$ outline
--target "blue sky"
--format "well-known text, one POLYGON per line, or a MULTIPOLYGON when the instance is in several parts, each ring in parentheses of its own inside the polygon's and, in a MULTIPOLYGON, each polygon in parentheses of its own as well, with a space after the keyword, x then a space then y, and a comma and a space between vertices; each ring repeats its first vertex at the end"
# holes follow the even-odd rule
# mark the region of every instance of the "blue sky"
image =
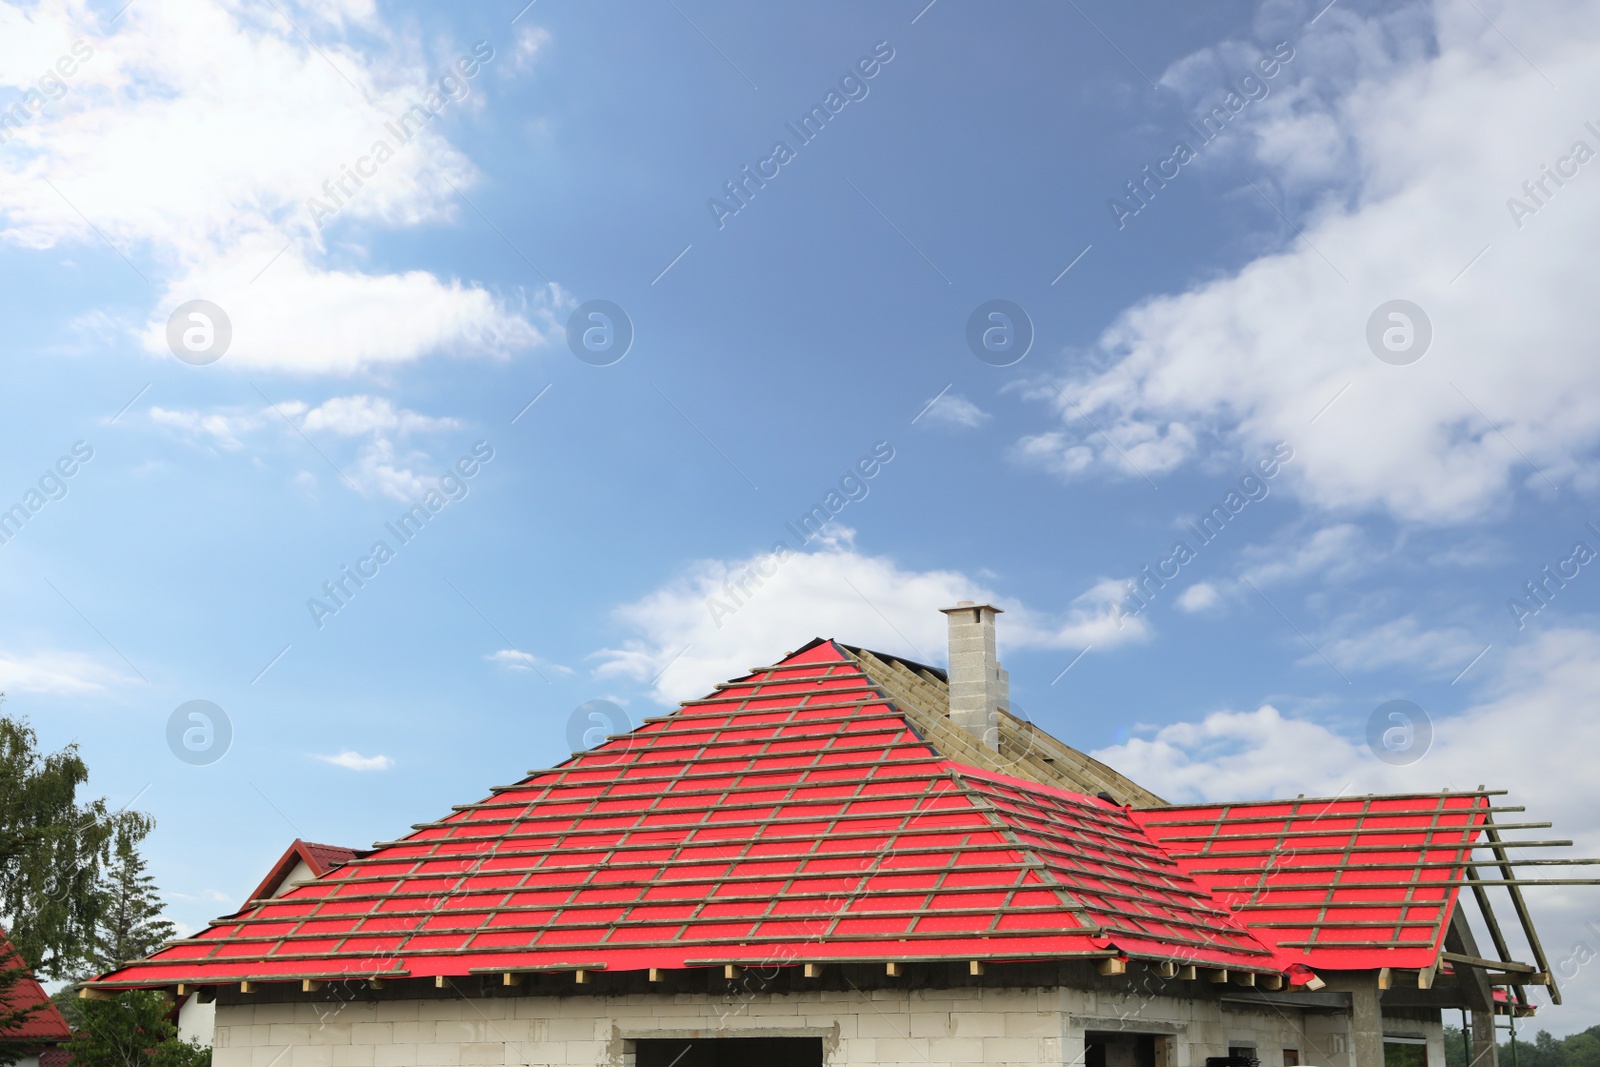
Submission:
MULTIPOLYGON (((1596 365, 1589 355, 1589 249, 1600 211, 1589 154, 1600 148, 1593 0, 1521 8, 1489 0, 1171 5, 816 4, 784 9, 713 2, 412 4, 0 3, 1 115, 0 272, 8 336, 0 411, 0 504, 40 502, 0 550, 0 690, 51 746, 78 741, 102 793, 157 817, 148 852, 177 919, 190 929, 239 902, 292 836, 362 847, 567 755, 573 709, 606 698, 636 721, 821 635, 942 662, 942 605, 993 598, 1016 703, 1035 721, 1172 798, 1498 785, 1594 852, 1600 585, 1573 545, 1596 549, 1596 365), (974 309, 997 298, 1021 307, 1035 335, 1026 357, 1004 368, 979 359, 965 339, 974 309), (1376 758, 1365 740, 1374 709, 1396 698, 1418 704, 1433 724, 1428 753, 1399 766, 1376 758), (635 335, 624 359, 597 367, 568 349, 567 319, 594 299, 623 308, 635 335), (190 699, 222 707, 234 734, 222 760, 195 767, 168 750, 168 718, 190 699), (203 365, 174 358, 167 320, 193 299, 221 307, 233 334, 222 357, 203 365), (1433 334, 1421 357, 1378 358, 1367 324, 1395 299, 1420 309, 1433 334), (823 535, 804 545, 788 530, 876 448, 879 460, 823 535), (386 530, 476 448, 473 474, 406 544, 386 530), (394 553, 333 615, 308 603, 380 541, 394 553), (708 204, 783 140, 792 154, 732 215, 708 204), (1194 553, 1141 609, 1128 588, 1183 540, 1194 553), (748 598, 726 590, 786 537, 795 549, 748 598), (834 112, 808 143, 788 128, 833 93, 834 112), (415 103, 430 117, 407 144, 387 129, 415 103), (1215 505, 1229 520, 1207 544, 1187 530, 1215 505), (1524 586, 1564 564, 1569 577, 1531 600, 1524 586)), ((1593 899, 1555 888, 1537 898, 1558 958, 1579 938, 1593 899)), ((1551 1028, 1584 1027, 1600 1013, 1600 983, 1580 969, 1551 1028)))

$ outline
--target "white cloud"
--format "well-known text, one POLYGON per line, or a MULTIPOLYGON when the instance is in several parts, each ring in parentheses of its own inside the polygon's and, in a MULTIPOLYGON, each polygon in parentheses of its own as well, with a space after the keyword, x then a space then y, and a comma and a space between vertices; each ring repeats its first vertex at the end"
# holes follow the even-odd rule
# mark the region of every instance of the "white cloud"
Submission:
POLYGON ((938 610, 964 600, 994 603, 1006 611, 1001 631, 1002 655, 1007 647, 1107 648, 1146 637, 1150 630, 1142 619, 1118 619, 1111 606, 1121 587, 1113 581, 1101 582, 1058 613, 1045 613, 999 595, 959 571, 908 571, 886 556, 870 556, 855 549, 853 530, 842 528, 815 549, 730 560, 706 560, 642 598, 615 610, 615 619, 632 634, 620 647, 600 651, 597 674, 655 681, 654 694, 666 703, 705 694, 715 683, 743 674, 753 665, 774 662, 809 636, 828 637, 937 664, 946 660, 946 619, 938 610), (796 618, 817 629, 813 635, 795 632, 796 618))
POLYGON ((315 754, 313 758, 323 762, 357 772, 380 771, 392 768, 395 762, 391 757, 384 755, 364 756, 352 750, 345 750, 336 755, 327 755, 315 754))
POLYGON ((1190 613, 1197 613, 1215 606, 1220 600, 1220 594, 1216 586, 1208 582, 1200 581, 1189 586, 1176 598, 1176 604, 1180 610, 1190 613))
POLYGON ((561 674, 568 675, 575 673, 572 669, 563 665, 548 662, 519 649, 502 649, 483 657, 488 661, 511 671, 534 671, 539 672, 550 671, 561 674))
POLYGON ((957 393, 947 392, 933 401, 919 416, 917 421, 932 426, 959 429, 978 429, 992 417, 984 411, 971 401, 957 393))
MULTIPOLYGON (((1437 674, 1452 676, 1464 668, 1485 645, 1462 627, 1427 629, 1413 616, 1408 615, 1376 626, 1330 640, 1323 638, 1317 644, 1343 671, 1371 671, 1394 666, 1416 667, 1437 674)), ((1312 654, 1302 658, 1301 663, 1313 664, 1321 661, 1318 655, 1312 654)))
MULTIPOLYGON (((1281 439, 1298 453, 1283 477, 1306 499, 1326 508, 1376 508, 1428 524, 1461 522, 1501 505, 1517 482, 1547 491, 1525 456, 1558 484, 1575 479, 1600 440, 1600 427, 1575 400, 1600 394, 1600 365, 1590 354, 1587 277, 1591 250, 1583 236, 1600 226, 1600 161, 1590 162, 1519 230, 1506 201, 1580 140, 1599 150, 1583 101, 1600 98, 1600 2, 1576 0, 1534 6, 1440 0, 1432 5, 1406 4, 1365 18, 1338 7, 1296 45, 1299 54, 1273 96, 1255 105, 1254 133, 1235 141, 1252 156, 1238 172, 1238 199, 1283 245, 1231 274, 1131 307, 1106 330, 1089 361, 1100 370, 1071 377, 1061 401, 1052 383, 1036 393, 1058 407, 1064 427, 1024 437, 1018 455, 1068 478, 1099 470, 1134 478, 1122 454, 1153 478, 1192 463, 1215 440, 1247 457, 1281 439), (1398 297, 1421 304, 1434 325, 1433 347, 1419 363, 1402 367, 1383 364, 1366 348, 1366 321, 1380 304, 1398 297), (1247 174, 1306 234, 1299 239, 1242 179, 1247 174), (1088 414, 1121 448, 1084 429, 1075 411, 1088 414), (1433 41, 1417 37, 1419 16, 1432 12, 1433 41), (1506 352, 1538 352, 1538 360, 1506 359, 1506 352)), ((1158 198, 1128 226, 1174 226, 1173 205, 1158 198)))
POLYGON ((263 420, 260 415, 217 412, 204 413, 194 410, 173 410, 152 406, 148 413, 152 422, 182 431, 192 438, 208 437, 226 449, 235 450, 243 447, 242 437, 261 427, 263 420))
POLYGON ((128 677, 89 656, 74 652, 42 651, 26 655, 0 654, 0 692, 27 692, 69 695, 79 695, 102 692, 113 687, 121 688, 131 683, 128 677))
POLYGON ((552 285, 527 298, 497 297, 474 285, 420 271, 363 271, 355 243, 367 230, 449 222, 459 214, 457 191, 471 188, 477 171, 443 134, 452 113, 481 102, 482 66, 453 102, 438 92, 439 78, 471 47, 440 41, 429 51, 388 31, 364 2, 311 10, 290 2, 262 7, 231 0, 139 0, 108 26, 80 0, 26 9, 0 1, 0 84, 27 87, 64 55, 75 68, 60 99, 34 114, 16 111, 0 161, 0 238, 27 249, 76 244, 108 256, 103 240, 116 247, 161 293, 141 333, 147 352, 165 356, 164 323, 175 305, 197 297, 222 305, 234 327, 226 365, 307 373, 347 373, 439 352, 499 355, 542 344, 564 296, 552 285), (420 101, 429 119, 405 141, 385 127, 420 101), (332 218, 313 219, 312 198, 343 204, 332 218), (358 188, 347 175, 352 165, 371 170, 358 188), (393 156, 374 165, 379 140, 393 156))
POLYGON ((439 418, 427 416, 407 409, 396 409, 387 398, 354 395, 346 397, 335 397, 304 413, 301 424, 307 431, 328 430, 343 436, 358 436, 382 431, 402 433, 437 431, 460 428, 460 421, 447 417, 439 418))

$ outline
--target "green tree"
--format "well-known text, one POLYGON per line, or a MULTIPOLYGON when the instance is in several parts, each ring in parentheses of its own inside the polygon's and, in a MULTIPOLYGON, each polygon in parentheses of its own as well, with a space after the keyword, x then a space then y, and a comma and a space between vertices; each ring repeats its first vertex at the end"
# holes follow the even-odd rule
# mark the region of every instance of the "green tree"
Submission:
MULTIPOLYGON (((35 733, 26 721, 0 715, 0 917, 18 956, 0 963, 0 1004, 4 1002, 26 966, 45 978, 76 977, 93 956, 96 930, 107 903, 102 877, 119 840, 135 844, 150 831, 150 819, 136 812, 112 811, 103 798, 81 802, 78 793, 89 773, 74 744, 53 753, 40 753, 35 733)), ((29 1012, 0 1012, 0 1035, 20 1024, 29 1012)))
POLYGON ((81 1004, 83 1023, 67 1046, 75 1067, 210 1067, 212 1050, 193 1041, 185 1042, 178 1039, 176 1026, 169 1020, 170 1004, 166 998, 156 992, 135 990, 122 993, 110 1001, 86 1001, 81 1004))
POLYGON ((92 938, 90 961, 96 973, 108 971, 126 962, 148 956, 176 934, 175 926, 162 917, 163 906, 158 896, 153 877, 146 873, 146 865, 134 839, 126 834, 118 834, 112 862, 101 882, 102 911, 92 938))

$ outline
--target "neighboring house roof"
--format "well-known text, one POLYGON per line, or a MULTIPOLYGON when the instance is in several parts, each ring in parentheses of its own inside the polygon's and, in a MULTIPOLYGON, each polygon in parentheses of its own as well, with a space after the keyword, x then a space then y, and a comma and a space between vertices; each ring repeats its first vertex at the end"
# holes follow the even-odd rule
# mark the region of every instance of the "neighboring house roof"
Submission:
POLYGON ((1272 974, 1290 967, 1190 879, 1118 804, 1040 782, 1093 779, 1137 795, 1151 795, 1058 742, 1028 741, 1026 724, 994 755, 907 695, 919 684, 938 691, 926 668, 820 640, 677 711, 456 810, 274 899, 259 900, 201 933, 95 981, 112 986, 377 975, 448 976, 535 969, 634 969, 780 961, 1017 959, 1126 956, 1272 974))
POLYGON ((294 879, 320 877, 337 867, 352 860, 360 854, 357 850, 336 846, 306 842, 296 838, 262 881, 250 895, 246 902, 274 897, 291 888, 294 879))
POLYGON ((1427 968, 1437 961, 1471 847, 1482 835, 1489 803, 1483 794, 1443 793, 1200 805, 1134 810, 1131 816, 1226 907, 1286 955, 1315 969, 1427 968))
MULTIPOLYGON (((71 1032, 60 1012, 50 1000, 31 971, 25 971, 0 1000, 0 1012, 9 1013, 23 1008, 38 1007, 20 1026, 13 1029, 0 1031, 0 1044, 35 1046, 49 1045, 70 1040, 71 1032)), ((20 966, 27 967, 4 931, 0 929, 0 969, 9 969, 20 966)))

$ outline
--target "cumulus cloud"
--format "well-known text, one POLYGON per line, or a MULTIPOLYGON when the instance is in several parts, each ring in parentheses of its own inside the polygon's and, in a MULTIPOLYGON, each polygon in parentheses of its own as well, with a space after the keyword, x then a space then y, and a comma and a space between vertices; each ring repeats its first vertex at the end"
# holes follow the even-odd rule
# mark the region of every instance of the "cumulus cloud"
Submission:
POLYGON ((314 758, 323 762, 357 772, 380 771, 392 768, 395 762, 391 757, 384 755, 365 756, 353 750, 345 750, 336 755, 327 755, 315 754, 314 758))
POLYGON ((27 90, 63 56, 73 71, 41 94, 0 131, 0 240, 34 250, 75 244, 124 257, 159 293, 140 334, 147 352, 166 354, 165 322, 176 305, 200 297, 222 305, 234 328, 226 365, 307 373, 348 373, 436 353, 504 355, 543 343, 565 296, 549 284, 532 294, 492 294, 477 285, 416 270, 363 270, 360 242, 370 230, 450 222, 477 171, 443 133, 452 112, 478 106, 485 77, 455 78, 453 95, 440 91, 440 79, 473 50, 470 44, 440 43, 432 53, 388 31, 368 4, 255 6, 227 0, 140 0, 106 23, 81 0, 31 7, 0 1, 0 84, 27 90), (405 141, 386 127, 416 103, 423 107, 405 141), (331 216, 310 209, 312 198, 338 206, 331 216), (352 165, 369 172, 359 185, 346 176, 352 165))
POLYGON ((1219 603, 1221 596, 1216 586, 1208 582, 1201 581, 1184 588, 1175 601, 1180 610, 1190 613, 1197 613, 1208 609, 1219 603))
POLYGON ((574 674, 572 669, 563 665, 545 661, 527 652, 517 649, 502 649, 485 656, 486 660, 510 671, 533 671, 542 674, 546 671, 567 675, 574 674))
MULTIPOLYGON (((1280 245, 1234 272, 1141 303, 1120 315, 1064 382, 1043 384, 1034 394, 1058 410, 1063 426, 1024 437, 1018 455, 1064 477, 1135 476, 1128 463, 1153 476, 1178 470, 1219 447, 1248 455, 1281 439, 1298 453, 1284 477, 1306 500, 1325 508, 1381 509, 1403 519, 1436 524, 1463 522, 1501 506, 1519 483, 1539 491, 1580 478, 1600 438, 1600 427, 1572 397, 1595 394, 1600 366, 1590 355, 1587 233, 1600 226, 1600 198, 1581 189, 1600 180, 1600 161, 1572 171, 1576 141, 1600 153, 1583 101, 1600 97, 1600 67, 1592 62, 1600 30, 1600 2, 1571 0, 1536 6, 1440 2, 1403 4, 1365 16, 1337 7, 1305 38, 1280 90, 1259 104, 1252 135, 1236 140, 1238 203, 1259 211, 1263 230, 1283 226, 1267 195, 1305 235, 1284 227, 1280 245), (1432 349, 1410 367, 1382 363, 1367 349, 1367 320, 1381 304, 1399 297, 1419 304, 1433 323, 1432 349), (1564 189, 1548 184, 1536 214, 1513 219, 1507 200, 1563 158, 1570 177, 1564 189), (1077 417, 1082 412, 1106 431, 1115 448, 1077 417), (1507 352, 1538 352, 1537 360, 1508 360, 1507 352)), ((1137 225, 1161 225, 1158 198, 1137 225)))
POLYGON ((945 662, 946 620, 937 610, 964 600, 993 603, 1007 612, 1003 641, 1006 647, 1063 648, 1109 648, 1149 636, 1145 621, 1118 616, 1113 607, 1121 585, 1101 581, 1060 611, 1048 612, 1000 595, 968 575, 952 570, 907 571, 889 557, 869 555, 855 548, 853 531, 837 527, 835 535, 810 551, 758 554, 744 559, 700 561, 662 587, 614 611, 615 619, 630 635, 620 646, 599 651, 597 674, 653 681, 655 695, 666 703, 702 695, 716 683, 791 652, 797 639, 793 620, 804 619, 818 630, 815 634, 936 664, 945 662))

